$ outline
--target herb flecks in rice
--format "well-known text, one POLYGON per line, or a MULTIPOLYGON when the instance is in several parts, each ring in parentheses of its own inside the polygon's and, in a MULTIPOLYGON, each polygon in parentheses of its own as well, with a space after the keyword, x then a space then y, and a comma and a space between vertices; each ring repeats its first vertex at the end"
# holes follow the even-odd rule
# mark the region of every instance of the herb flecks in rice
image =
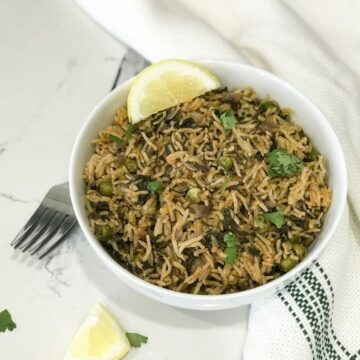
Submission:
POLYGON ((272 99, 259 99, 253 90, 249 88, 232 92, 226 90, 210 92, 189 102, 159 113, 129 129, 126 108, 119 109, 111 126, 101 131, 94 143, 95 151, 88 162, 84 174, 87 190, 85 201, 91 226, 95 234, 99 234, 99 229, 106 229, 108 236, 99 236, 99 240, 111 255, 124 267, 146 281, 173 290, 198 294, 217 294, 237 292, 263 284, 278 277, 306 256, 306 249, 315 239, 321 228, 324 216, 331 202, 331 191, 326 184, 323 157, 319 154, 314 155, 314 149, 300 127, 290 121, 291 109, 282 108, 272 99), (268 155, 279 148, 282 162, 270 164, 268 155), (111 184, 111 191, 99 190, 105 184, 111 184), (199 189, 191 196, 187 195, 190 189, 199 189), (230 246, 227 236, 230 232, 232 237, 230 246))

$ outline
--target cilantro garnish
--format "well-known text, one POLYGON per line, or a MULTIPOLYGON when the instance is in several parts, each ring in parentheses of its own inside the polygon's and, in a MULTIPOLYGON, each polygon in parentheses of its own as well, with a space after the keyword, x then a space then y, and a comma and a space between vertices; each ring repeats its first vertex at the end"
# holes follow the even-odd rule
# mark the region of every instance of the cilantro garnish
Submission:
POLYGON ((238 245, 235 237, 233 233, 230 232, 225 235, 223 239, 226 244, 225 252, 227 256, 224 260, 225 264, 233 264, 235 263, 238 256, 238 245))
POLYGON ((149 191, 153 193, 157 192, 161 192, 163 189, 163 184, 161 182, 156 180, 157 181, 152 181, 148 182, 147 189, 149 191))
POLYGON ((220 115, 220 118, 223 125, 226 130, 227 130, 231 129, 235 127, 237 123, 237 120, 232 110, 228 110, 220 115))
POLYGON ((125 134, 124 139, 122 139, 117 136, 110 134, 109 136, 110 140, 114 142, 121 148, 125 146, 128 142, 131 136, 133 129, 133 124, 129 123, 127 130, 125 134))
POLYGON ((282 212, 280 211, 274 211, 276 212, 267 213, 263 214, 263 217, 268 220, 275 225, 278 229, 281 228, 284 222, 284 216, 282 212))
POLYGON ((270 164, 270 167, 268 171, 268 175, 272 177, 282 177, 293 176, 303 167, 303 163, 297 156, 293 154, 288 154, 287 150, 281 149, 275 149, 268 155, 268 159, 270 164))
POLYGON ((16 323, 14 322, 13 321, 10 314, 8 310, 7 311, 6 309, 1 312, 0 313, 0 332, 5 332, 6 330, 13 331, 16 327, 16 323))
POLYGON ((128 333, 127 331, 126 335, 130 343, 131 347, 135 347, 136 348, 140 347, 142 343, 147 343, 148 339, 148 337, 142 335, 137 333, 128 333))

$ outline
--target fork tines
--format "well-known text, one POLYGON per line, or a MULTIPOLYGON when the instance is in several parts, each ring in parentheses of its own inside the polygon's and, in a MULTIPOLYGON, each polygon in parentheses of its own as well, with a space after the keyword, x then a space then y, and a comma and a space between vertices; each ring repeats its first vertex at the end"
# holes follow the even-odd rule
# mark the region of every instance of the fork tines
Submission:
POLYGON ((39 260, 45 256, 64 241, 67 236, 76 226, 77 222, 72 210, 68 193, 68 183, 52 187, 46 196, 35 212, 10 244, 16 249, 19 249, 23 252, 28 251, 30 255, 39 254, 39 260))

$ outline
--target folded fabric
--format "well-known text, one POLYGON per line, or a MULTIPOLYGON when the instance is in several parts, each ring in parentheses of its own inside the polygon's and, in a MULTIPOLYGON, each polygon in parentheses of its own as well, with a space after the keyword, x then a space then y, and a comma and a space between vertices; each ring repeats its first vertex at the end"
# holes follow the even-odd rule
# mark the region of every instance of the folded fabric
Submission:
POLYGON ((104 28, 123 42, 130 46, 151 62, 170 57, 180 57, 196 59, 216 59, 243 60, 238 52, 222 38, 219 34, 206 24, 200 21, 186 9, 173 1, 159 0, 151 0, 147 1, 141 0, 76 0, 80 6, 104 28))
POLYGON ((348 203, 340 225, 329 245, 320 258, 295 281, 277 294, 252 305, 244 354, 246 360, 275 359, 355 359, 360 358, 360 253, 360 189, 357 184, 360 172, 360 65, 358 54, 360 50, 360 2, 353 0, 308 1, 224 0, 173 1, 147 0, 77 0, 84 10, 107 30, 152 61, 168 57, 220 59, 229 59, 248 62, 272 72, 284 79, 300 90, 319 106, 335 130, 344 150, 349 174, 349 190, 348 203))

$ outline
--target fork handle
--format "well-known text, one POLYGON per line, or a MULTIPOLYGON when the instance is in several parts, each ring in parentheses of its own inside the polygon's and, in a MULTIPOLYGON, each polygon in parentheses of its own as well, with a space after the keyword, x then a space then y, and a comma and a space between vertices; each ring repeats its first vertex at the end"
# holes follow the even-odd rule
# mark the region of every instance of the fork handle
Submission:
POLYGON ((112 87, 111 91, 117 87, 120 84, 126 81, 134 76, 150 64, 147 60, 133 49, 129 47, 126 54, 122 60, 112 87))

